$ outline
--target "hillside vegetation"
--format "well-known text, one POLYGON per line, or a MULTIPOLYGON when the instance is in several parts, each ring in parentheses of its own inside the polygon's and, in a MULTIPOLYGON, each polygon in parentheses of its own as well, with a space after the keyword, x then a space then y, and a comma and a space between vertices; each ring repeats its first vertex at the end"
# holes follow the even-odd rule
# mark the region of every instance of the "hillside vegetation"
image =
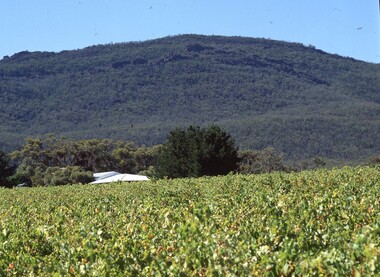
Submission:
POLYGON ((140 183, 123 183, 107 185, 78 185, 58 187, 19 189, 0 189, 0 275, 34 276, 59 275, 94 275, 98 276, 141 275, 208 276, 212 275, 275 276, 380 276, 380 181, 379 168, 362 167, 287 174, 277 173, 258 175, 230 175, 226 176, 153 181, 140 183))
POLYGON ((0 61, 0 149, 11 150, 22 144, 24 137, 51 133, 76 138, 105 138, 129 140, 141 144, 151 145, 162 143, 172 128, 193 125, 205 126, 214 123, 222 126, 234 137, 241 149, 260 149, 271 147, 285 153, 287 158, 298 159, 319 156, 336 159, 353 160, 380 153, 380 65, 367 63, 326 53, 320 50, 300 44, 253 38, 189 35, 182 35, 148 41, 94 46, 79 50, 55 53, 47 52, 21 52, 0 61))

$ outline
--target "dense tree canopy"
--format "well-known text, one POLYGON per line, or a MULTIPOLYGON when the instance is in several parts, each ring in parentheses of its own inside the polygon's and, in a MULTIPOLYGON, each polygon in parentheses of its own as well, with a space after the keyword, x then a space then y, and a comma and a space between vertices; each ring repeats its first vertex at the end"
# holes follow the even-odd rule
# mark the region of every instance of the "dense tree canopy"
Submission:
POLYGON ((273 148, 266 148, 260 151, 248 150, 239 152, 240 163, 239 164, 239 172, 244 174, 248 174, 267 173, 275 171, 290 171, 291 167, 283 160, 283 156, 279 153, 273 148))
POLYGON ((232 137, 218 126, 214 125, 210 127, 203 130, 203 151, 200 157, 199 164, 200 162, 200 176, 207 175, 212 176, 219 175, 223 175, 236 170, 239 161, 238 156, 238 149, 232 137))
POLYGON ((35 185, 41 185, 60 184, 69 179, 70 183, 86 179, 87 172, 116 171, 123 173, 138 173, 141 171, 152 172, 148 168, 153 165, 155 159, 154 155, 155 151, 143 146, 139 148, 130 142, 120 141, 115 141, 107 139, 74 140, 65 138, 58 138, 53 135, 48 135, 43 138, 27 138, 24 145, 20 150, 14 151, 11 155, 14 161, 18 163, 17 174, 25 178, 35 185), (58 170, 61 168, 69 168, 66 170, 58 170), (53 178, 53 172, 57 178, 53 178))
POLYGON ((157 172, 158 176, 162 177, 167 176, 171 178, 184 177, 195 177, 199 175, 200 165, 198 159, 200 152, 199 146, 193 133, 191 126, 188 130, 184 130, 177 128, 171 131, 166 142, 163 146, 158 157, 157 172))
POLYGON ((186 129, 181 129, 177 128, 171 131, 167 139, 162 148, 157 165, 157 175, 162 177, 165 176, 172 178, 181 177, 193 177, 207 175, 209 176, 226 174, 237 169, 238 163, 237 148, 232 137, 219 127, 215 125, 207 128, 194 127, 192 126, 186 129))
POLYGON ((56 167, 49 167, 45 170, 43 181, 43 185, 48 186, 54 186, 80 183, 85 184, 94 181, 93 173, 89 171, 84 171, 81 167, 77 166, 69 166, 64 168, 56 167))
POLYGON ((8 155, 4 152, 1 149, 0 152, 0 186, 4 186, 6 187, 10 186, 10 182, 8 178, 14 173, 15 169, 15 167, 11 165, 10 159, 8 155))

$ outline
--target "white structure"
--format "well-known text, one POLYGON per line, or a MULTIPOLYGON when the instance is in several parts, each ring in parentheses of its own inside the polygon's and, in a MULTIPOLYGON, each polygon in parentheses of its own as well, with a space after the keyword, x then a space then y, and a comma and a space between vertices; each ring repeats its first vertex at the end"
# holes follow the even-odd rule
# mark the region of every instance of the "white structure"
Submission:
POLYGON ((98 184, 103 183, 120 182, 143 181, 148 181, 149 179, 148 177, 140 175, 128 174, 123 174, 118 172, 112 171, 108 172, 106 172, 94 173, 93 175, 95 179, 96 180, 90 183, 91 184, 98 184))

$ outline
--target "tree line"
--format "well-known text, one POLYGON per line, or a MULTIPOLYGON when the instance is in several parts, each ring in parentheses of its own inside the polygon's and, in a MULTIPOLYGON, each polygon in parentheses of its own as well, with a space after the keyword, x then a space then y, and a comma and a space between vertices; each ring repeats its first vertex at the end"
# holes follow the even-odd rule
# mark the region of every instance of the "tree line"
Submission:
MULTIPOLYGON (((233 138, 225 131, 217 125, 207 127, 191 126, 187 128, 176 128, 170 131, 164 144, 149 147, 145 146, 138 146, 132 142, 106 139, 97 139, 75 140, 50 134, 40 138, 27 138, 24 144, 20 149, 7 154, 0 150, 0 186, 12 187, 20 183, 26 183, 33 186, 40 186, 61 185, 77 183, 88 183, 93 181, 93 172, 114 171, 126 173, 146 175, 155 178, 168 178, 191 177, 225 175, 231 172, 247 174, 253 174, 277 171, 290 171, 310 167, 310 164, 296 167, 286 163, 281 154, 272 148, 266 148, 262 150, 239 150, 233 138)), ((313 162, 315 167, 325 166, 323 159, 316 157, 313 162)))

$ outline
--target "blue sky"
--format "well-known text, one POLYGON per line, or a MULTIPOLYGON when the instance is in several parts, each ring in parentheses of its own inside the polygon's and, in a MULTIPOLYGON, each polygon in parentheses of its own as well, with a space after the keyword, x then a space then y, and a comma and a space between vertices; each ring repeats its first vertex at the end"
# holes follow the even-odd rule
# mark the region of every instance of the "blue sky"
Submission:
POLYGON ((22 51, 58 51, 84 48, 91 45, 132 41, 140 41, 178 34, 196 34, 259 37, 309 44, 325 51, 366 61, 380 63, 380 30, 379 1, 374 0, 229 0, 34 0, 0 0, 0 58, 22 51))

